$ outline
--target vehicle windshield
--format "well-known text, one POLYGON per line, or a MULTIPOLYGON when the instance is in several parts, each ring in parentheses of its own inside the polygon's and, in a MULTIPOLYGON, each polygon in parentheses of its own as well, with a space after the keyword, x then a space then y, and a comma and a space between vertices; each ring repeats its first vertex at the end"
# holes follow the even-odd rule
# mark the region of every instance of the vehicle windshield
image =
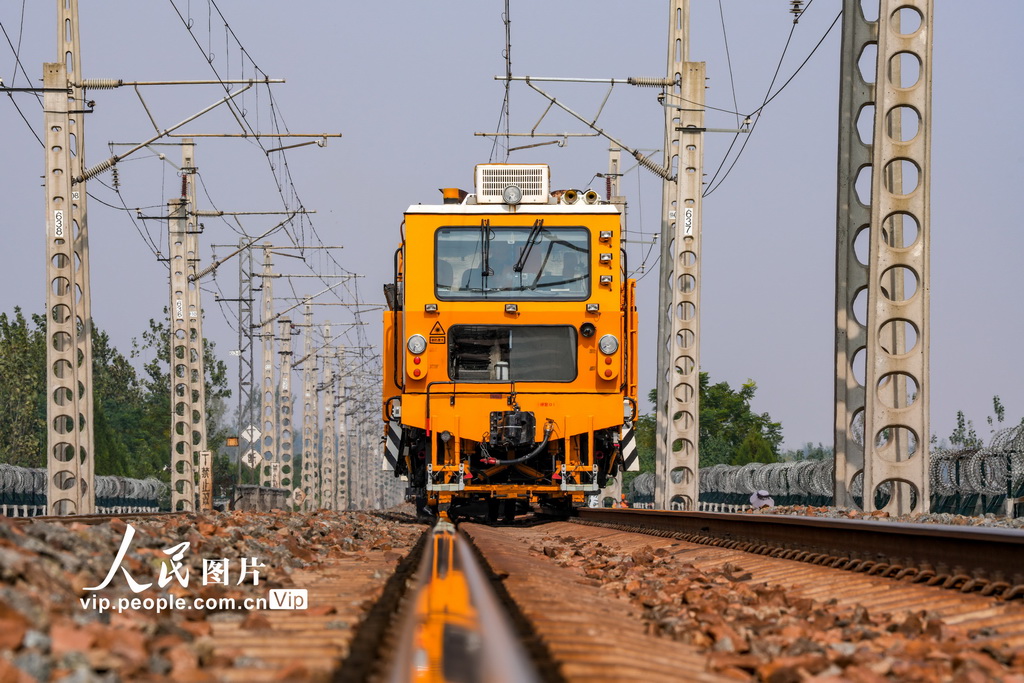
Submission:
POLYGON ((588 298, 590 292, 589 253, 589 231, 582 227, 545 227, 541 219, 531 226, 515 227, 491 227, 487 225, 439 228, 436 234, 435 284, 437 298, 444 300, 582 300, 588 298))
POLYGON ((449 329, 449 376, 451 380, 466 382, 522 382, 527 381, 570 382, 577 377, 576 348, 576 329, 571 326, 513 326, 455 325, 449 329))

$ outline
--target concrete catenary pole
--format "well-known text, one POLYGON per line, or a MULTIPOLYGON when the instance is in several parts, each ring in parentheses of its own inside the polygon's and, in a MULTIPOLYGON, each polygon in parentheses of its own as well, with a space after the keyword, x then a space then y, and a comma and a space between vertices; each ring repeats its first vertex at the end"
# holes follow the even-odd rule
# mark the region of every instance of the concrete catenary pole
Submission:
MULTIPOLYGON (((170 269, 170 290, 169 365, 171 401, 171 511, 194 511, 196 507, 196 476, 200 451, 205 451, 205 421, 201 331, 197 326, 201 313, 198 294, 199 282, 194 280, 198 254, 189 247, 196 248, 196 239, 189 240, 189 212, 187 188, 183 187, 183 198, 169 201, 168 248, 170 269)), ((187 185, 190 174, 183 175, 183 182, 187 185)), ((190 153, 183 150, 183 156, 190 153)))
MULTIPOLYGON (((336 456, 335 399, 335 374, 332 359, 332 348, 328 345, 324 350, 323 381, 322 385, 325 391, 324 400, 324 419, 321 434, 322 439, 320 468, 321 474, 321 508, 335 510, 336 482, 335 478, 336 456)), ((324 325, 324 339, 331 340, 330 323, 324 325)))
POLYGON ((318 405, 316 401, 315 380, 316 360, 314 356, 313 333, 313 313, 311 303, 306 303, 304 308, 303 366, 303 428, 302 451, 302 471, 301 488, 304 494, 302 508, 305 512, 316 508, 314 464, 315 459, 314 436, 316 432, 318 419, 318 405))
POLYGON ((849 1, 844 4, 837 237, 836 414, 836 503, 854 505, 858 487, 862 490, 861 507, 866 510, 884 509, 894 514, 929 510, 929 306, 930 278, 929 245, 932 0, 880 0, 878 18, 864 16, 861 3, 849 1), (855 140, 860 117, 867 117, 871 124, 871 140, 855 140), (866 244, 867 264, 857 261, 855 245, 866 244), (874 46, 876 57, 874 65, 862 57, 874 46), (859 297, 865 299, 865 314, 859 319, 859 297), (863 356, 863 383, 857 378, 863 356))
POLYGON ((291 390, 291 365, 292 361, 291 338, 292 325, 290 319, 280 318, 279 323, 281 349, 279 353, 281 357, 278 393, 278 423, 280 472, 280 486, 289 490, 287 502, 289 506, 294 505, 294 491, 298 483, 298 479, 294 471, 293 452, 293 421, 294 401, 291 390))
POLYGON ((261 482, 262 486, 274 486, 272 463, 278 462, 277 425, 275 369, 275 341, 273 317, 274 304, 273 297, 273 279, 270 244, 263 244, 264 262, 262 285, 262 318, 264 322, 261 331, 263 368, 261 398, 261 452, 264 460, 260 468, 262 472, 261 482))
POLYGON ((837 215, 836 282, 836 362, 834 439, 835 453, 835 476, 834 501, 837 506, 852 507, 856 506, 852 488, 854 477, 862 473, 864 464, 863 415, 865 396, 863 383, 857 379, 853 364, 859 353, 862 357, 867 344, 864 319, 858 320, 854 306, 855 296, 867 288, 867 265, 857 257, 853 242, 870 226, 870 205, 858 200, 856 184, 861 169, 868 168, 871 162, 871 141, 860 139, 856 123, 862 111, 870 111, 874 101, 873 89, 858 67, 857 61, 863 49, 877 40, 877 23, 865 20, 859 0, 844 0, 841 47, 837 215))
POLYGON ((688 61, 689 23, 689 0, 671 0, 667 76, 677 84, 665 90, 665 167, 671 172, 663 185, 661 264, 659 307, 657 398, 657 439, 655 505, 661 509, 696 510, 698 498, 699 371, 700 365, 699 303, 701 252, 701 200, 702 194, 705 63, 688 61))
POLYGON ((187 216, 187 199, 176 199, 168 202, 168 230, 170 277, 170 315, 169 362, 171 413, 170 447, 171 487, 171 511, 195 511, 195 464, 193 456, 192 398, 187 340, 188 330, 186 293, 187 285, 185 235, 187 216))
MULTIPOLYGON (((185 233, 187 287, 185 291, 186 295, 189 328, 186 341, 188 345, 189 375, 193 403, 192 424, 194 451, 198 459, 193 462, 200 463, 208 448, 206 411, 203 318, 199 277, 199 237, 201 230, 197 220, 197 208, 195 147, 193 139, 185 138, 182 142, 182 174, 187 205, 185 233)), ((212 453, 209 457, 211 466, 205 468, 199 465, 199 505, 201 509, 213 510, 212 453)))
POLYGON ((58 62, 44 64, 45 175, 46 209, 47 410, 47 489, 48 513, 56 515, 93 513, 95 508, 93 422, 92 330, 86 183, 73 183, 71 179, 82 175, 85 166, 84 103, 79 42, 78 0, 57 0, 57 34, 58 62))
POLYGON ((345 510, 349 508, 351 489, 349 458, 349 446, 346 403, 347 391, 343 360, 344 346, 336 346, 333 350, 333 366, 337 369, 334 401, 337 409, 337 418, 335 422, 335 440, 336 448, 335 453, 336 499, 335 510, 345 510))
POLYGON ((865 447, 870 456, 865 459, 863 507, 867 510, 884 509, 894 514, 929 511, 930 501, 928 444, 929 434, 930 172, 930 156, 932 48, 931 43, 932 0, 882 0, 880 5, 875 92, 871 225, 869 241, 867 339, 865 386, 873 398, 865 403, 865 447))

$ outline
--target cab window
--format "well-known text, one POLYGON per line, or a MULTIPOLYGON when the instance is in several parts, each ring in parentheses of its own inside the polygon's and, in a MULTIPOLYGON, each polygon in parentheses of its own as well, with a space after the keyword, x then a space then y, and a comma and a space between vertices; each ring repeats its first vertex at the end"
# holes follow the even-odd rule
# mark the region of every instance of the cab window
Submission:
POLYGON ((532 226, 513 227, 467 226, 439 228, 435 236, 435 293, 442 300, 585 300, 590 294, 590 263, 589 230, 582 227, 544 227, 541 219, 532 226))

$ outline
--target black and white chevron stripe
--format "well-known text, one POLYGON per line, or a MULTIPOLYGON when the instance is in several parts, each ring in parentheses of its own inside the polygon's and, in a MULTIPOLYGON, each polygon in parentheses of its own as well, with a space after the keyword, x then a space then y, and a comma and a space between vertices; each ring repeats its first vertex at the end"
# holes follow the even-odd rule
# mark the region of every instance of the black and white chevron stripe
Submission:
POLYGON ((387 426, 387 434, 383 456, 382 471, 395 471, 400 454, 400 450, 402 433, 402 424, 395 422, 389 422, 387 426))
POLYGON ((640 471, 640 466, 639 459, 635 439, 635 431, 632 423, 625 423, 622 428, 620 442, 620 448, 624 471, 640 471))

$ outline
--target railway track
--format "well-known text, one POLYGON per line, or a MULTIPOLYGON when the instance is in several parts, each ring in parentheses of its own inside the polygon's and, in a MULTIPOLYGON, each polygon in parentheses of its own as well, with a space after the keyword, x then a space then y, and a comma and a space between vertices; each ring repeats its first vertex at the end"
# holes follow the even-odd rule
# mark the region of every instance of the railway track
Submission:
POLYGON ((157 520, 187 513, 164 511, 166 512, 103 513, 80 515, 45 515, 25 517, 6 517, 2 519, 14 524, 23 525, 40 522, 45 523, 51 523, 95 525, 107 523, 114 519, 120 519, 126 521, 157 520))
POLYGON ((585 508, 579 511, 579 519, 584 522, 608 524, 621 529, 669 535, 673 538, 852 571, 906 580, 987 595, 996 595, 1006 600, 1024 598, 1024 532, 1010 529, 919 524, 762 514, 733 514, 585 508))
POLYGON ((1024 605, 1019 601, 958 591, 747 552, 733 548, 688 542, 665 532, 655 535, 605 526, 558 523, 521 533, 519 553, 547 556, 559 567, 600 585, 603 590, 627 602, 651 631, 669 640, 696 645, 709 671, 756 680, 800 680, 809 675, 842 675, 854 680, 1013 680, 1024 673, 1024 605))
MULTIPOLYGON (((806 562, 825 550, 792 547, 769 551, 762 516, 689 515, 696 529, 670 530, 679 514, 643 517, 627 509, 598 523, 589 510, 578 520, 492 527, 471 523, 372 531, 375 516, 256 515, 244 534, 224 526, 238 516, 196 517, 195 525, 236 544, 260 528, 262 547, 273 541, 307 561, 268 582, 267 588, 303 588, 308 601, 301 609, 204 610, 158 625, 147 655, 170 662, 156 677, 241 681, 280 680, 411 681, 642 681, 796 680, 813 675, 834 675, 856 680, 1009 680, 1024 675, 1024 600, 990 578, 996 566, 989 558, 987 582, 910 580, 913 575, 877 558, 860 572, 838 569, 844 562, 806 562), (192 639, 175 640, 169 634, 192 634, 192 639)), ((130 623, 116 617, 107 626, 89 625, 82 630, 97 634, 85 655, 99 675, 124 646, 116 641, 130 623)), ((800 524, 774 524, 793 546, 800 524)), ((1020 552, 1010 540, 1010 551, 974 546, 975 556, 1020 552)), ((111 534, 100 523, 78 533, 111 534)), ((25 646, 3 656, 16 663, 25 646)), ((831 535, 819 524, 811 524, 818 537, 831 535)), ((177 520, 164 528, 181 529, 177 520)), ((53 632, 54 651, 61 636, 53 632)))
MULTIPOLYGON (((405 599, 404 619, 379 650, 370 680, 453 680, 642 681, 795 680, 810 674, 863 674, 868 671, 877 679, 945 680, 972 672, 986 680, 1024 673, 1024 605, 988 592, 965 593, 865 572, 856 572, 726 547, 685 541, 661 530, 660 535, 566 522, 502 527, 465 523, 458 527, 491 575, 490 583, 474 568, 472 577, 453 581, 452 573, 469 572, 472 554, 458 536, 440 543, 437 528, 420 563, 420 574, 405 599), (496 603, 504 604, 511 624, 497 625, 475 613, 478 603, 492 612, 496 603), (444 638, 445 626, 474 627, 473 635, 444 638), (495 653, 502 653, 501 665, 486 674, 480 667, 499 660, 495 653), (484 597, 487 582, 495 586, 495 596, 484 597)), ((1002 536, 981 534, 995 544, 1002 536)), ((751 547, 763 552, 764 542, 751 547)))

